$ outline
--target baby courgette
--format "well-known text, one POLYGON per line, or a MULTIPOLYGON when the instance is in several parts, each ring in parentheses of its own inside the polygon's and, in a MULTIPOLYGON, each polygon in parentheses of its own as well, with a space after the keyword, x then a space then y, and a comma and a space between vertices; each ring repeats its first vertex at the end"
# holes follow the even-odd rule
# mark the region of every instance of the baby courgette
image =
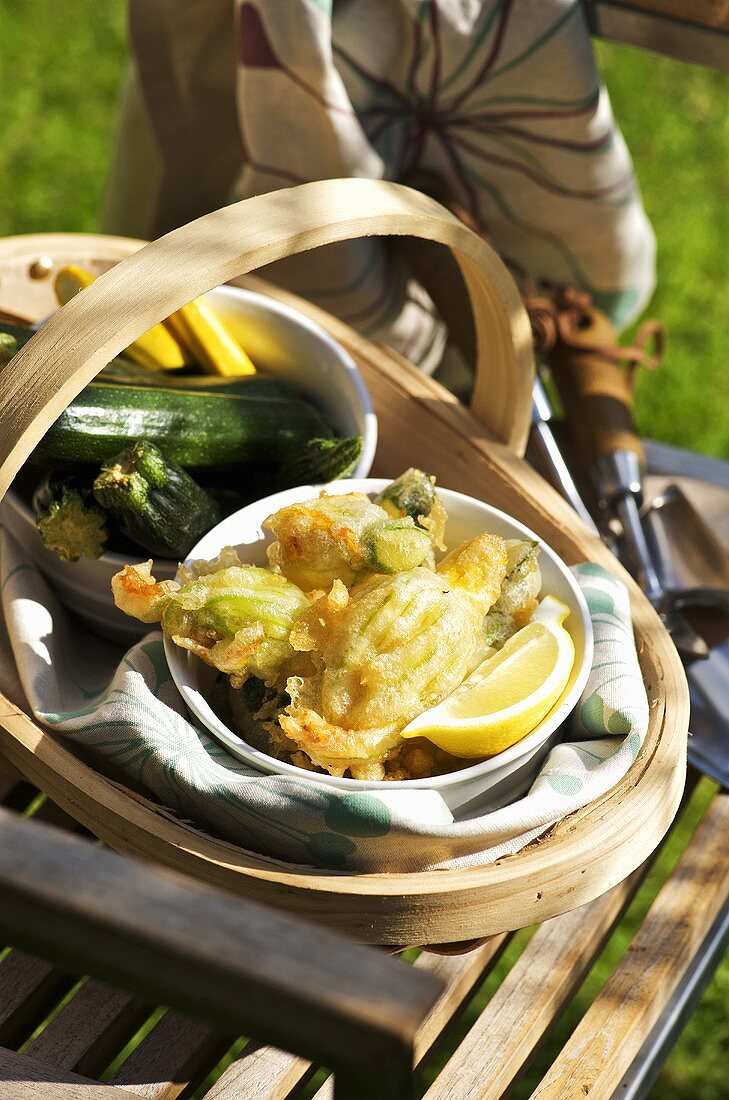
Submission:
POLYGON ((93 487, 96 500, 113 518, 118 529, 137 544, 154 555, 178 559, 184 557, 192 547, 220 518, 218 506, 198 484, 177 464, 168 460, 154 444, 141 439, 130 448, 104 463, 93 487))
POLYGON ((46 475, 36 489, 32 501, 39 533, 44 546, 64 561, 73 562, 82 557, 96 559, 103 553, 108 536, 106 513, 95 501, 91 486, 91 479, 72 471, 62 471, 46 475))
POLYGON ((432 546, 430 538, 426 531, 416 526, 410 517, 400 520, 384 521, 371 527, 363 536, 363 547, 367 564, 373 571, 386 573, 405 572, 432 561, 432 546))
POLYGON ((271 488, 273 492, 300 485, 326 483, 338 479, 348 477, 352 472, 362 453, 363 441, 361 435, 340 439, 311 439, 288 461, 279 468, 271 488))
POLYGON ((157 445, 169 459, 185 467, 225 467, 260 458, 283 462, 299 452, 312 437, 332 437, 331 429, 322 414, 304 399, 245 395, 229 392, 189 391, 171 387, 127 385, 110 382, 92 382, 74 400, 51 427, 32 455, 35 463, 50 466, 74 462, 100 463, 143 438, 157 445))

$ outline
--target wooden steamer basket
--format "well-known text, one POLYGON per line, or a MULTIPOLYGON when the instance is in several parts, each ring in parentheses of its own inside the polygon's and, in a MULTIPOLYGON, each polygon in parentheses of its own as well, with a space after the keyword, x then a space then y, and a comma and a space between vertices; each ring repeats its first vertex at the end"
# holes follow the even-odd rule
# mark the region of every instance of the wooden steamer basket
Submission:
MULTIPOLYGON (((313 183, 225 206, 129 255, 43 325, 0 377, 0 499, 34 446, 65 407, 111 358, 153 325, 193 298, 258 267, 317 246, 367 235, 409 235, 446 244, 456 256, 471 299, 478 343, 477 377, 471 410, 390 350, 375 346, 324 312, 254 279, 238 281, 283 299, 318 322, 353 355, 370 390, 379 420, 380 441, 374 474, 390 477, 411 464, 429 469, 443 485, 483 499, 529 525, 569 563, 592 559, 618 574, 629 587, 638 650, 650 704, 650 724, 645 743, 626 777, 604 797, 568 817, 518 854, 482 867, 403 874, 353 874, 290 865, 245 851, 186 825, 153 803, 106 778, 78 759, 62 735, 46 731, 0 694, 1 752, 33 782, 110 846, 152 859, 223 887, 315 919, 363 941, 397 945, 463 941, 529 925, 582 905, 612 887, 639 866, 660 842, 676 812, 684 785, 688 708, 685 679, 676 651, 651 605, 605 547, 583 527, 569 506, 521 458, 529 426, 533 372, 530 327, 512 280, 493 250, 437 203, 403 186, 376 181, 338 180, 313 183)), ((42 240, 23 238, 0 246, 0 307, 42 316, 40 286, 26 296, 37 303, 24 311, 18 286, 27 276, 29 258, 23 239, 37 255, 42 240)), ((91 243, 100 253, 103 267, 139 245, 110 238, 81 238, 78 254, 70 255, 72 237, 45 238, 60 261, 88 262, 91 243)))

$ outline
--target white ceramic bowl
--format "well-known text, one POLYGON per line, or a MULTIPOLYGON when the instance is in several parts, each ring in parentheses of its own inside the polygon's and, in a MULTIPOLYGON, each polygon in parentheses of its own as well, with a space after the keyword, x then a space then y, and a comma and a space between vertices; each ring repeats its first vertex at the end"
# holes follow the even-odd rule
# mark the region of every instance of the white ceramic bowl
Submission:
MULTIPOLYGON (((225 285, 205 295, 231 331, 261 368, 275 376, 298 383, 314 403, 326 413, 336 430, 343 436, 362 434, 365 446, 352 476, 365 477, 371 468, 377 442, 377 422, 367 389, 350 355, 319 326, 275 299, 225 285)), ((145 557, 142 550, 136 558, 109 552, 95 560, 85 559, 66 564, 42 546, 31 509, 11 490, 0 504, 0 519, 22 545, 28 556, 52 583, 62 601, 99 635, 130 645, 151 629, 117 610, 111 594, 111 577, 130 560, 140 561, 145 557)), ((174 577, 178 563, 164 559, 155 563, 154 575, 160 580, 174 577)))
MULTIPOLYGON (((272 757, 246 743, 220 719, 207 701, 217 672, 165 638, 165 650, 171 673, 190 711, 235 756, 261 772, 293 776, 330 787, 358 790, 430 789, 438 792, 451 810, 462 815, 476 803, 481 811, 505 804, 522 794, 530 785, 549 750, 560 738, 560 727, 575 706, 585 686, 592 662, 593 642, 592 626, 585 600, 570 571, 555 552, 526 527, 504 513, 476 499, 438 487, 449 517, 446 535, 448 550, 486 530, 507 538, 538 539, 541 548, 540 563, 543 580, 543 594, 552 594, 565 602, 571 610, 566 625, 574 641, 576 657, 570 679, 560 699, 536 729, 517 744, 494 757, 458 771, 426 779, 384 782, 343 779, 303 770, 272 757)), ((224 546, 236 546, 245 562, 267 566, 266 548, 272 540, 271 532, 264 532, 261 524, 270 514, 287 505, 316 497, 322 486, 304 486, 278 493, 239 510, 207 533, 190 554, 189 560, 214 558, 224 546)), ((355 491, 376 494, 390 482, 382 479, 357 479, 325 486, 327 492, 340 494, 355 491)))

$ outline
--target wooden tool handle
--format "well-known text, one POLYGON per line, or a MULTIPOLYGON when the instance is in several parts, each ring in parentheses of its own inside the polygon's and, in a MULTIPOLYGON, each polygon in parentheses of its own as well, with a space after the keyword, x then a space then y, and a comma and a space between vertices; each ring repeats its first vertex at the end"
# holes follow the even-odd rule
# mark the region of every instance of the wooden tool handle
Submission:
POLYGON ((634 425, 632 413, 632 391, 629 374, 622 363, 602 353, 599 348, 616 346, 616 334, 608 318, 598 310, 592 308, 587 313, 585 326, 574 331, 568 344, 559 339, 550 356, 550 365, 564 408, 569 429, 579 460, 589 467, 599 456, 621 450, 634 452, 642 463, 643 449, 634 425))
POLYGON ((282 258, 334 242, 372 235, 412 235, 444 244, 455 254, 466 284, 474 313, 478 350, 478 372, 472 409, 494 437, 523 454, 529 427, 534 370, 530 324, 514 282, 494 250, 435 201, 409 188, 382 181, 345 179, 318 181, 246 200, 217 210, 147 245, 104 274, 53 316, 13 359, 12 370, 0 374, 0 499, 17 471, 58 415, 107 362, 142 334, 190 300, 235 277, 282 258))

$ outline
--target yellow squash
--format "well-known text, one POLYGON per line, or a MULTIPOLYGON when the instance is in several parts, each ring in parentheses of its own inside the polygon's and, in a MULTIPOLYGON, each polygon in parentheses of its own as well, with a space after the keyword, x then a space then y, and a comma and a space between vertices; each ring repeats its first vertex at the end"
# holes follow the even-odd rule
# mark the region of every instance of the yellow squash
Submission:
POLYGON ((226 376, 237 376, 255 374, 255 367, 247 354, 228 332, 216 314, 203 299, 198 298, 184 306, 169 317, 164 323, 177 340, 188 349, 204 369, 210 373, 226 376))
MULTIPOLYGON (((208 373, 229 377, 255 374, 255 368, 248 355, 232 337, 210 306, 203 299, 195 299, 141 336, 125 350, 128 357, 151 369, 173 370, 197 361, 208 373)), ((80 290, 94 281, 94 276, 76 265, 69 265, 60 270, 54 283, 57 300, 63 305, 80 290)))
MULTIPOLYGON (((163 370, 175 370, 192 363, 193 359, 163 324, 157 324, 141 336, 126 349, 125 354, 131 359, 150 369, 163 370)), ((91 284, 96 277, 76 265, 68 265, 60 270, 56 277, 54 287, 57 299, 61 305, 65 305, 77 293, 91 284)))

